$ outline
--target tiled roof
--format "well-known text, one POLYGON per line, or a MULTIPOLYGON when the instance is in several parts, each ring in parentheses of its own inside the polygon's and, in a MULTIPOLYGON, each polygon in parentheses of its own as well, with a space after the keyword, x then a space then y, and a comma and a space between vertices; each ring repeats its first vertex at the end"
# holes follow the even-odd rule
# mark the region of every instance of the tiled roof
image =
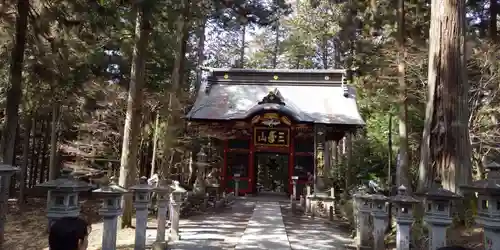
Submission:
POLYGON ((278 71, 274 79, 268 80, 263 79, 274 72, 270 70, 261 71, 257 70, 249 72, 250 77, 246 80, 244 71, 240 70, 231 82, 233 76, 226 74, 221 79, 220 74, 224 70, 216 70, 208 80, 202 83, 201 90, 193 107, 185 118, 195 120, 234 120, 250 118, 252 114, 264 110, 270 110, 282 112, 301 122, 363 126, 364 122, 357 109, 355 89, 341 84, 339 70, 329 71, 325 70, 311 71, 284 70, 278 71), (262 103, 263 98, 269 95, 269 93, 274 93, 280 97, 283 105, 276 103, 262 103))

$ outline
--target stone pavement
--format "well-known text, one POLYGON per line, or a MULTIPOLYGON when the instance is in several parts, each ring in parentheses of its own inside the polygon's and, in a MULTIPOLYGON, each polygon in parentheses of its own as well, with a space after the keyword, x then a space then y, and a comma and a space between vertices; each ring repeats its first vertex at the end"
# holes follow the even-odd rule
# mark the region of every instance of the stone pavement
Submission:
POLYGON ((261 249, 284 250, 302 250, 306 249, 323 250, 348 249, 347 245, 352 244, 352 240, 348 236, 345 229, 340 228, 337 224, 328 223, 321 219, 314 219, 299 215, 292 215, 289 211, 288 203, 284 202, 272 201, 262 199, 240 198, 235 203, 232 208, 221 213, 201 216, 181 221, 180 229, 181 241, 169 242, 169 249, 176 250, 230 250, 254 250, 261 249))
POLYGON ((235 249, 238 250, 255 250, 262 249, 285 250, 291 250, 281 213, 281 208, 279 202, 258 202, 254 210, 254 212, 241 239, 235 249))
POLYGON ((238 200, 231 208, 219 213, 208 215, 202 215, 193 217, 186 220, 181 220, 180 225, 180 231, 181 241, 169 242, 169 249, 174 250, 213 250, 234 249, 242 235, 254 210, 255 202, 243 200, 238 200))

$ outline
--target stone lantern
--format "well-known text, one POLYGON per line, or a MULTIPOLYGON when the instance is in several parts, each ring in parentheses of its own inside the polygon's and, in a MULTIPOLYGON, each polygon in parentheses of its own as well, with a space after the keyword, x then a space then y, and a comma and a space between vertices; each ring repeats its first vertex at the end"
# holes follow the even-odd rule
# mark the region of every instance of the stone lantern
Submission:
POLYGON ((205 185, 204 174, 206 167, 210 165, 207 161, 207 154, 205 153, 203 148, 197 153, 196 158, 196 162, 194 163, 197 167, 197 174, 195 183, 193 189, 194 193, 201 194, 205 193, 205 185))
POLYGON ((92 191, 95 193, 102 199, 102 205, 98 212, 102 216, 104 221, 103 226, 102 250, 116 250, 117 220, 117 219, 122 213, 121 201, 124 194, 129 191, 122 187, 117 184, 117 178, 113 176, 110 180, 110 183, 105 184, 99 189, 92 191))
POLYGON ((477 192, 478 198, 477 207, 478 215, 476 219, 477 223, 483 226, 484 230, 484 242, 485 250, 493 250, 500 249, 500 164, 493 162, 485 166, 488 170, 487 178, 484 180, 479 180, 474 182, 469 186, 462 186, 463 189, 477 192))
POLYGON ((396 240, 397 250, 410 250, 410 229, 413 222, 413 210, 414 204, 419 203, 419 200, 407 194, 407 190, 405 186, 401 185, 397 191, 397 195, 390 198, 391 202, 395 205, 396 213, 396 217, 397 229, 396 234, 397 232, 396 240))
POLYGON ((151 195, 154 187, 148 184, 147 179, 145 176, 139 178, 139 184, 136 185, 129 188, 129 190, 133 192, 133 203, 136 210, 136 219, 135 242, 135 250, 145 249, 146 245, 146 234, 148 214, 148 207, 150 203, 151 199, 151 195))
MULTIPOLYGON (((0 166, 0 189, 1 187, 0 196, 0 243, 4 242, 3 238, 4 228, 6 217, 7 212, 8 202, 10 183, 11 176, 20 170, 16 167, 10 165, 2 164, 0 166)), ((0 245, 0 249, 2 246, 0 245)))
POLYGON ((452 224, 451 209, 451 201, 462 198, 463 197, 449 190, 444 189, 441 184, 441 181, 438 177, 435 181, 435 186, 426 192, 424 194, 426 202, 425 203, 425 212, 424 221, 428 224, 430 231, 429 249, 435 250, 446 245, 446 228, 452 224))
POLYGON ((180 186, 178 181, 174 181, 174 184, 171 186, 173 190, 170 196, 171 208, 171 227, 170 238, 173 240, 178 240, 180 239, 179 230, 180 212, 180 208, 182 203, 182 200, 187 191, 183 188, 180 186))
POLYGON ((60 177, 54 180, 39 184, 38 187, 47 189, 50 194, 48 197, 47 215, 49 223, 49 228, 55 220, 65 217, 78 217, 80 213, 79 198, 79 192, 90 190, 92 186, 88 183, 74 179, 72 174, 73 170, 68 168, 61 169, 60 177))
POLYGON ((157 219, 158 223, 156 240, 155 244, 160 245, 159 248, 164 249, 166 246, 165 241, 166 223, 167 209, 169 201, 169 196, 172 189, 171 187, 167 185, 167 180, 161 180, 158 186, 153 190, 157 195, 158 214, 157 219))
POLYGON ((389 220, 388 212, 388 208, 387 203, 388 199, 386 196, 379 194, 375 194, 370 196, 372 203, 372 207, 371 212, 373 219, 373 228, 374 250, 385 250, 384 235, 385 237, 385 230, 388 224, 388 218, 389 220))
POLYGON ((371 213, 371 195, 367 194, 366 189, 362 189, 353 195, 354 201, 353 207, 355 219, 356 229, 356 244, 358 249, 371 249, 370 235, 369 224, 370 217, 371 213))

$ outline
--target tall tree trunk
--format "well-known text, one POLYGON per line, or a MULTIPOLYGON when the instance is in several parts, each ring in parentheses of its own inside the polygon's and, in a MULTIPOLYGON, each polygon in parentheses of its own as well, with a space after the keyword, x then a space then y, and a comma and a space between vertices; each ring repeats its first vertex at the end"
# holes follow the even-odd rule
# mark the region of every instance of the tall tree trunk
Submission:
POLYGON ((171 147, 174 140, 172 139, 174 135, 171 131, 170 123, 172 110, 172 102, 173 94, 169 92, 168 104, 168 108, 165 121, 164 130, 166 134, 166 138, 164 138, 165 142, 163 148, 163 158, 161 166, 162 168, 161 172, 164 178, 167 178, 167 174, 170 170, 171 163, 170 162, 167 158, 172 152, 172 147, 171 147))
POLYGON ((203 69, 202 69, 205 58, 204 53, 205 49, 206 31, 207 22, 207 18, 204 18, 203 21, 198 30, 198 36, 197 59, 197 72, 196 70, 197 75, 196 76, 195 89, 194 93, 196 98, 200 89, 202 77, 203 69))
MULTIPOLYGON (((15 151, 17 132, 19 117, 19 108, 22 98, 22 74, 24 63, 24 54, 26 41, 27 27, 27 21, 29 9, 29 1, 21 0, 17 0, 17 6, 16 29, 14 47, 11 53, 10 76, 10 85, 7 94, 5 117, 5 121, 6 127, 4 128, 0 143, 1 157, 4 164, 13 165, 15 160, 15 151)), ((8 181, 1 181, 0 187, 5 193, 0 206, 0 249, 4 243, 5 217, 7 213, 7 203, 9 196, 8 192, 10 188, 8 181)))
POLYGON ((275 24, 276 33, 275 34, 275 45, 274 49, 272 65, 274 69, 277 68, 279 54, 280 40, 279 42, 280 32, 280 23, 278 19, 275 24))
POLYGON ((490 4, 489 8, 490 12, 490 16, 489 31, 490 37, 493 42, 497 42, 498 38, 497 29, 497 25, 498 5, 498 0, 490 0, 490 4))
POLYGON ((183 5, 179 16, 176 22, 176 28, 177 34, 180 34, 176 42, 177 47, 174 65, 171 82, 172 82, 172 89, 176 94, 179 91, 184 79, 185 56, 187 49, 187 45, 189 34, 189 24, 190 6, 190 2, 186 0, 183 0, 183 5))
POLYGON ((44 128, 42 131, 44 132, 43 137, 43 145, 41 151, 41 158, 40 171, 39 182, 42 183, 48 180, 49 171, 47 161, 48 159, 47 154, 50 143, 50 137, 51 131, 49 128, 49 121, 50 117, 46 116, 44 119, 44 128))
POLYGON ((158 140, 159 130, 158 132, 159 127, 159 123, 160 117, 159 112, 156 112, 155 121, 154 133, 153 138, 153 145, 151 162, 151 166, 150 175, 151 177, 155 174, 156 170, 156 155, 158 140))
MULTIPOLYGON (((172 76, 172 85, 169 96, 168 109, 165 115, 161 115, 166 118, 166 125, 167 136, 166 134, 164 145, 168 145, 170 148, 164 147, 164 156, 169 155, 169 151, 173 154, 175 154, 175 150, 170 149, 178 146, 175 139, 179 134, 180 130, 174 128, 182 128, 183 120, 179 118, 184 108, 181 103, 185 100, 185 92, 183 92, 186 62, 187 45, 189 38, 189 32, 191 16, 191 1, 183 0, 179 15, 176 24, 176 30, 179 35, 176 44, 176 54, 172 76), (169 127, 168 123, 172 123, 172 127, 169 127)), ((170 172, 171 172, 170 168, 174 164, 167 163, 163 165, 163 175, 168 178, 170 172)))
MULTIPOLYGON (((2 158, 4 164, 13 164, 15 157, 15 145, 19 116, 19 108, 22 98, 22 74, 24 63, 24 56, 26 41, 28 12, 30 7, 29 1, 17 0, 17 7, 16 30, 14 47, 11 53, 10 76, 10 85, 7 92, 6 115, 5 121, 6 127, 4 128, 1 140, 2 158)), ((3 238, 0 238, 0 243, 3 243, 3 238)))
POLYGON ((241 33, 241 42, 240 53, 239 64, 237 65, 236 66, 240 68, 244 68, 245 62, 245 57, 246 39, 246 24, 242 24, 241 33))
POLYGON ((420 172, 419 188, 425 188, 425 181, 430 182, 437 174, 441 178, 443 187, 453 191, 459 191, 458 188, 463 182, 460 177, 465 167, 470 166, 467 162, 462 162, 462 160, 470 162, 470 156, 467 160, 460 154, 466 154, 465 149, 462 145, 467 128, 467 124, 463 124, 461 116, 464 108, 462 97, 469 91, 464 91, 465 85, 462 73, 464 69, 461 43, 463 39, 463 27, 465 15, 465 0, 444 0, 431 2, 431 17, 429 51, 428 88, 428 96, 423 138, 422 143, 420 168, 426 175, 420 172))
POLYGON ((323 67, 324 69, 328 69, 328 38, 325 34, 322 39, 322 61, 323 67))
POLYGON ((37 154, 37 149, 36 151, 38 144, 37 135, 39 126, 37 125, 38 121, 37 116, 38 116, 36 112, 34 112, 33 115, 32 124, 33 130, 31 138, 31 150, 30 157, 29 178, 29 187, 32 188, 36 185, 37 165, 38 167, 37 154))
POLYGON ((342 66, 341 57, 341 42, 338 38, 334 38, 334 62, 335 68, 339 68, 342 66))
POLYGON ((56 157, 58 150, 58 123, 60 111, 60 107, 59 103, 55 102, 54 102, 52 106, 52 113, 51 122, 50 143, 49 166, 49 180, 53 180, 57 178, 58 174, 58 164, 56 164, 56 157))
POLYGON ((32 116, 26 111, 25 117, 23 123, 25 130, 23 138, 23 145, 22 162, 19 181, 20 185, 19 192, 18 203, 21 207, 25 202, 25 192, 27 184, 27 172, 28 164, 30 149, 30 139, 33 121, 32 123, 32 116))
POLYGON ((405 22, 404 18, 405 14, 404 5, 404 0, 398 0, 398 15, 397 22, 398 32, 397 36, 398 50, 398 78, 400 90, 399 91, 399 130, 399 165, 396 170, 397 178, 397 186, 404 185, 411 194, 411 182, 409 176, 409 159, 408 144, 407 121, 407 86, 405 78, 405 44, 405 22))
MULTIPOLYGON (((472 148, 469 130, 469 119, 471 112, 469 105, 469 101, 470 97, 469 92, 471 87, 468 81, 467 66, 469 55, 469 49, 467 45, 467 32, 468 30, 466 17, 466 7, 464 2, 460 8, 462 19, 461 28, 461 36, 462 40, 461 44, 462 74, 462 79, 463 83, 460 89, 459 102, 462 106, 459 110, 460 123, 461 127, 459 128, 460 132, 460 140, 458 149, 462 158, 460 161, 462 164, 462 170, 460 173, 460 183, 465 184, 470 184, 472 181, 472 148)), ((498 122, 494 123, 498 125, 498 122)))
POLYGON ((390 112, 388 122, 388 145, 387 143, 388 149, 388 167, 387 175, 388 177, 387 182, 387 186, 390 190, 393 185, 393 180, 396 178, 393 178, 393 168, 392 170, 393 164, 393 152, 392 133, 392 126, 393 116, 390 112))
POLYGON ((345 178, 345 193, 346 195, 349 190, 352 184, 353 186, 352 179, 352 173, 351 169, 352 161, 352 134, 351 132, 347 132, 344 140, 344 144, 345 164, 345 169, 346 173, 345 178))
MULTIPOLYGON (((135 42, 133 52, 133 57, 131 71, 131 78, 129 84, 126 117, 124 127, 123 142, 122 146, 119 184, 124 187, 127 188, 134 184, 137 170, 137 155, 140 132, 139 126, 141 122, 142 114, 142 90, 145 74, 145 63, 147 55, 147 49, 150 32, 150 24, 149 22, 151 9, 145 5, 134 5, 136 15, 135 34, 135 42)), ((120 220, 121 228, 132 227, 132 197, 129 196, 122 200, 123 214, 120 220)))

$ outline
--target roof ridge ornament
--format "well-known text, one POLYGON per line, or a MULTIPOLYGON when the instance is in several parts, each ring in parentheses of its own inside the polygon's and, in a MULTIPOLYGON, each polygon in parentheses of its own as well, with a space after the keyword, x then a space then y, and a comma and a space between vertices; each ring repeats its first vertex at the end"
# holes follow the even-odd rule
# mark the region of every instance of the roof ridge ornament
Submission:
POLYGON ((259 105, 264 104, 274 104, 285 105, 285 102, 282 100, 284 99, 283 97, 277 88, 275 88, 274 91, 270 91, 262 100, 263 101, 258 102, 259 105))

